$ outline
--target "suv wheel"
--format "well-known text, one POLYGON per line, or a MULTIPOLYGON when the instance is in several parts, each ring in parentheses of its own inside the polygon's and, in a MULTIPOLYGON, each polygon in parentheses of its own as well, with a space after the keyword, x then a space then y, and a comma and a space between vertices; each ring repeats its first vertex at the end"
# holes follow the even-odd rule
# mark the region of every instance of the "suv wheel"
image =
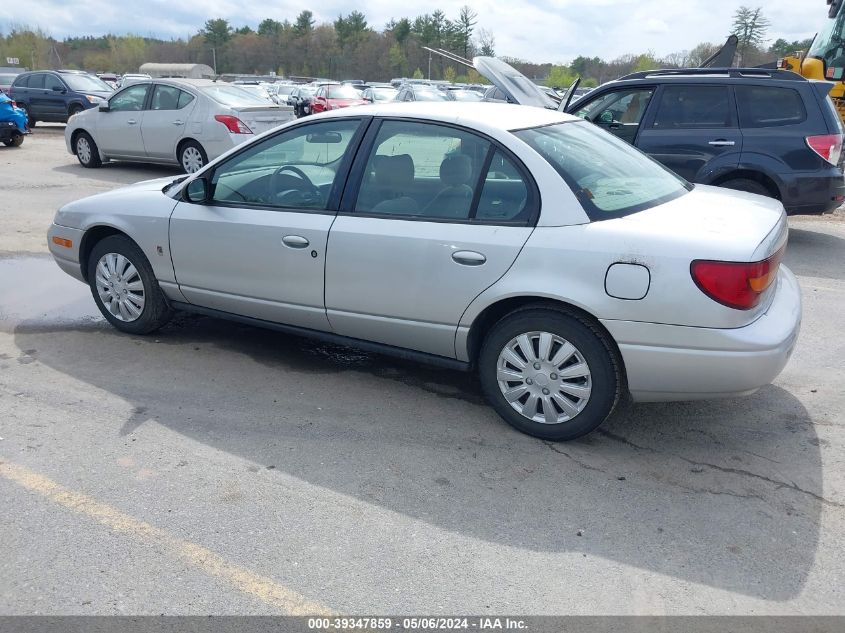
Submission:
POLYGON ((74 149, 77 157, 80 163, 83 167, 90 168, 100 167, 102 163, 100 157, 98 148, 92 137, 88 133, 83 131, 78 134, 74 142, 74 149))
POLYGON ((130 239, 123 235, 112 235, 98 242, 93 249, 87 263, 88 280, 94 300, 104 317, 118 330, 134 334, 147 334, 160 328, 170 320, 172 313, 154 275, 152 268, 142 250, 130 239))
POLYGON ((478 361, 481 386, 488 400, 501 417, 518 430, 543 439, 558 441, 574 439, 594 430, 611 414, 619 399, 622 385, 621 364, 611 344, 600 330, 575 314, 552 309, 537 308, 517 311, 500 320, 486 336, 478 361))
POLYGON ((80 113, 85 109, 80 105, 77 104, 72 106, 69 110, 68 118, 80 113))
POLYGON ((728 189, 752 193, 768 197, 774 197, 769 189, 757 181, 745 178, 737 178, 725 181, 719 184, 719 186, 728 189))

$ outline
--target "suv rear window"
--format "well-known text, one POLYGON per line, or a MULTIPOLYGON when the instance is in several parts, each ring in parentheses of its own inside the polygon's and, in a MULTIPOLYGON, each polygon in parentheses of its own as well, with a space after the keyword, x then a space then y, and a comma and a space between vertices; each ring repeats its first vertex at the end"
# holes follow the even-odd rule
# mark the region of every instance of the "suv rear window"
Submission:
POLYGON ((537 151, 563 177, 592 221, 621 217, 659 205, 684 195, 692 188, 690 184, 624 141, 586 122, 569 122, 515 131, 515 135, 537 151))
POLYGON ((806 120, 807 115, 802 98, 798 91, 789 88, 762 86, 737 86, 735 90, 739 109, 741 126, 747 128, 761 128, 800 124, 806 120))
POLYGON ((14 87, 28 87, 28 83, 31 75, 22 75, 24 76, 19 75, 13 82, 14 87))

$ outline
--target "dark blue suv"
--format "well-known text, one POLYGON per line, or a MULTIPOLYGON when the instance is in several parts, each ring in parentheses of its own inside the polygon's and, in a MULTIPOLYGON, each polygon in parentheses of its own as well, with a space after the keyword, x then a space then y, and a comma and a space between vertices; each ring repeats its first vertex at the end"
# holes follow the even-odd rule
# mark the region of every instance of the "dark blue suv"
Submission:
POLYGON ((639 72, 601 86, 571 105, 567 111, 588 120, 632 144, 691 182, 714 185, 779 198, 789 214, 813 214, 833 211, 845 201, 845 181, 843 177, 843 127, 828 94, 832 86, 829 82, 810 81, 792 72, 778 70, 732 69, 688 69, 639 72))
POLYGON ((21 73, 15 79, 11 87, 9 96, 22 108, 27 112, 30 127, 34 127, 37 121, 52 122, 67 122, 69 117, 86 109, 95 107, 105 102, 112 93, 112 89, 97 77, 80 71, 36 71, 21 73))

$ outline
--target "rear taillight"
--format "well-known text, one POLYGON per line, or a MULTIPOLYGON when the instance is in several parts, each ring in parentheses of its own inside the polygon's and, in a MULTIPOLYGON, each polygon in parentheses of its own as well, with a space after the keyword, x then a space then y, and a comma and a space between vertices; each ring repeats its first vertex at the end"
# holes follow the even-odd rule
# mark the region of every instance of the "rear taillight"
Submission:
POLYGON ((785 246, 765 260, 750 263, 703 260, 694 260, 690 268, 692 277, 696 284, 707 296, 724 305, 739 310, 747 310, 756 306, 765 290, 775 281, 781 261, 785 251, 785 246))
POLYGON ((252 134, 251 129, 247 126, 237 117, 229 115, 215 115, 215 120, 225 125, 230 133, 237 134, 252 134))
POLYGON ((843 145, 843 134, 831 134, 829 135, 819 135, 806 137, 806 141, 809 147, 822 158, 833 165, 838 165, 842 153, 843 145))

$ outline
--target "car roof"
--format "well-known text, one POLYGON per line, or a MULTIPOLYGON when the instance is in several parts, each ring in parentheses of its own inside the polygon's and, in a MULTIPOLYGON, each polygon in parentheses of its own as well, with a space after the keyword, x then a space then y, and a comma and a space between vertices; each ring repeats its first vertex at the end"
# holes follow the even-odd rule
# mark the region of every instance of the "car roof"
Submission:
POLYGON ((463 102, 427 102, 421 103, 407 102, 399 103, 391 102, 368 105, 365 109, 351 108, 330 111, 316 116, 323 118, 329 118, 366 115, 376 116, 410 118, 447 122, 460 122, 469 126, 490 127, 508 131, 573 121, 582 121, 575 116, 552 110, 537 107, 498 103, 463 102))

